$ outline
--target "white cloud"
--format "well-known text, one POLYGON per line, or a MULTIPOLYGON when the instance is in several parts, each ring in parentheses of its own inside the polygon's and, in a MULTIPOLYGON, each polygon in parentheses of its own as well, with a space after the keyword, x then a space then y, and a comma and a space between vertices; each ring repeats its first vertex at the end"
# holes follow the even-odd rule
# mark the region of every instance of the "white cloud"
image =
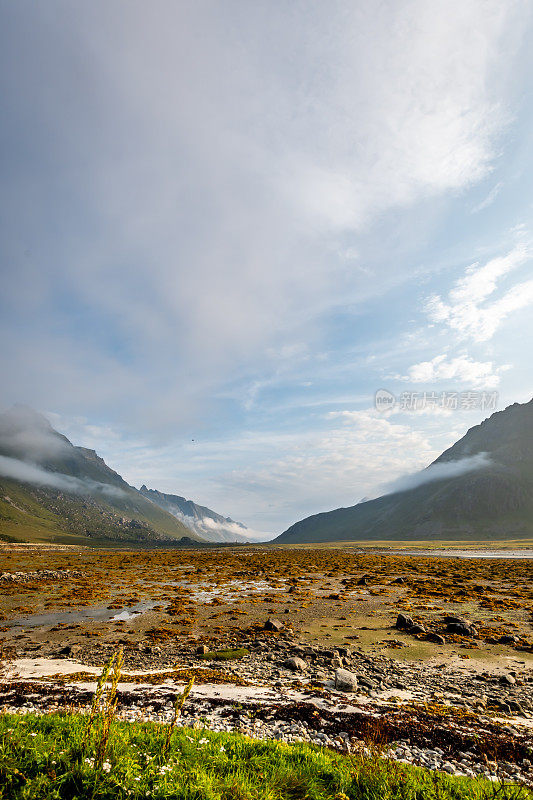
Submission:
POLYGON ((401 379, 409 382, 430 384, 440 381, 467 383, 471 388, 476 389, 481 387, 489 389, 498 386, 500 382, 500 373, 504 367, 496 368, 492 362, 478 362, 465 355, 461 355, 451 359, 445 354, 441 354, 430 360, 412 365, 401 379))
POLYGON ((514 270, 526 263, 531 257, 530 251, 524 245, 519 245, 505 256, 492 259, 483 265, 476 263, 468 268, 463 278, 459 279, 449 293, 447 300, 438 295, 433 295, 428 298, 425 308, 431 321, 444 324, 464 338, 470 338, 479 342, 490 340, 504 320, 512 313, 528 306, 533 302, 533 280, 520 281, 510 288, 506 289, 497 299, 489 300, 498 288, 498 282, 514 270))
POLYGON ((32 28, 38 53, 22 65, 15 48, 13 107, 21 116, 24 131, 51 131, 15 164, 18 183, 6 185, 5 219, 15 255, 20 241, 38 241, 38 258, 16 259, 2 288, 8 305, 19 314, 18 340, 3 348, 6 366, 27 399, 44 407, 65 408, 65 397, 83 398, 84 411, 112 407, 117 419, 129 415, 144 426, 178 424, 202 410, 228 375, 259 368, 269 373, 281 347, 304 339, 312 346, 322 333, 316 316, 339 301, 386 289, 398 276, 393 269, 376 280, 356 263, 350 272, 344 258, 331 261, 348 229, 358 251, 357 236, 387 211, 467 188, 491 171, 499 146, 499 136, 510 116, 505 106, 522 6, 490 0, 453 1, 442 5, 413 0, 403 3, 312 3, 305 9, 265 2, 237 4, 158 2, 157 8, 132 0, 125 15, 121 6, 97 1, 76 9, 58 1, 51 10, 45 3, 22 23, 32 28), (74 336, 67 346, 58 332, 68 328, 70 309, 79 305, 91 318, 92 337, 74 336), (65 325, 56 307, 57 323, 50 334, 50 306, 63 293, 69 299, 65 325), (58 217, 70 220, 67 236, 51 235, 58 217), (51 87, 43 103, 41 85, 51 87), (72 99, 66 116, 65 97, 72 99))
POLYGON ((488 467, 493 463, 488 453, 483 452, 454 461, 444 461, 432 464, 420 472, 402 476, 394 481, 378 489, 371 497, 378 497, 397 492, 406 491, 431 482, 453 478, 488 467))
POLYGON ((80 494, 92 494, 99 493, 112 496, 124 496, 124 492, 120 488, 88 479, 81 479, 61 473, 48 471, 36 465, 6 456, 0 456, 0 474, 14 480, 41 486, 48 486, 71 493, 80 494))
POLYGON ((477 213, 491 205, 493 203, 503 187, 503 182, 498 182, 494 186, 483 200, 477 204, 471 209, 471 213, 477 213))
POLYGON ((250 502, 253 516, 272 520, 269 527, 273 528, 281 519, 283 527, 299 518, 344 505, 353 505, 379 485, 402 475, 407 470, 414 471, 423 467, 438 454, 424 433, 413 426, 389 421, 372 410, 332 412, 326 416, 328 427, 317 431, 272 438, 272 454, 269 458, 255 438, 249 444, 263 455, 253 466, 240 466, 217 475, 214 481, 224 493, 230 491, 232 495, 239 496, 242 504, 250 502))

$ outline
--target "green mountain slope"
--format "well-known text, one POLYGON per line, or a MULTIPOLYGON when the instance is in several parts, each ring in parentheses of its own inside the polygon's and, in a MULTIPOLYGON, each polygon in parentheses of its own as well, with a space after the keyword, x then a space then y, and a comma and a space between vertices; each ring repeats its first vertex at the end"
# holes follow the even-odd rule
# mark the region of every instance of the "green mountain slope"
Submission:
POLYGON ((463 438, 443 453, 411 482, 412 487, 348 507, 315 515, 298 522, 273 541, 277 543, 376 540, 533 538, 533 400, 525 404, 514 404, 469 430, 463 438))
POLYGON ((20 541, 53 541, 87 543, 94 541, 154 542, 180 539, 185 536, 200 540, 183 523, 132 488, 92 450, 74 446, 66 437, 54 430, 43 416, 26 407, 17 406, 0 415, 0 539, 20 541))
POLYGON ((144 484, 139 491, 144 496, 180 520, 189 528, 207 541, 214 542, 248 542, 249 540, 246 535, 247 527, 241 523, 236 522, 228 517, 224 517, 208 508, 178 495, 166 494, 157 490, 148 489, 144 484))

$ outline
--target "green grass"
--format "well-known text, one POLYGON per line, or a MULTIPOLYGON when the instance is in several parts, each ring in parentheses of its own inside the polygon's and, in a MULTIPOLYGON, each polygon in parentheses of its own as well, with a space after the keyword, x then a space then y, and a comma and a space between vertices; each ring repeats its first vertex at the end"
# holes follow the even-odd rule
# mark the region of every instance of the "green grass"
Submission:
POLYGON ((249 654, 248 650, 244 648, 238 649, 231 649, 212 651, 199 655, 199 658, 205 660, 212 660, 225 661, 238 660, 249 654))
POLYGON ((83 742, 88 718, 80 715, 52 714, 43 716, 29 715, 0 715, 0 797, 4 800, 95 800, 131 798, 195 800, 483 800, 487 798, 531 798, 530 794, 517 792, 514 787, 500 788, 479 779, 457 778, 375 758, 348 757, 307 745, 254 741, 237 734, 215 734, 205 730, 179 729, 174 732, 167 755, 161 756, 168 727, 152 723, 114 722, 103 767, 100 771, 92 766, 98 738, 93 733, 83 742))

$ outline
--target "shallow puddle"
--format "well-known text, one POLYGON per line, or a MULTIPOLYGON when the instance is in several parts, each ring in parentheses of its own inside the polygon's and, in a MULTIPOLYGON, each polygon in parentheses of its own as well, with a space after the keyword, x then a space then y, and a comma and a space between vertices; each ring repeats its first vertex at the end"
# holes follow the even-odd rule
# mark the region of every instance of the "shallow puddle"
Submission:
POLYGON ((143 602, 120 610, 103 607, 92 607, 61 612, 55 612, 25 616, 6 621, 5 625, 11 627, 30 628, 44 626, 52 626, 60 624, 75 624, 80 622, 91 621, 109 622, 116 621, 127 621, 154 608, 156 602, 143 602))
POLYGON ((525 550, 463 550, 449 549, 435 550, 425 549, 415 550, 408 549, 404 550, 394 550, 378 551, 390 555, 427 556, 433 557, 452 558, 501 559, 533 559, 533 549, 525 550))
POLYGON ((228 602, 234 602, 242 599, 243 595, 248 595, 256 593, 278 592, 286 590, 285 583, 281 584, 273 585, 267 581, 261 580, 242 582, 234 580, 209 589, 198 589, 198 584, 181 584, 192 590, 191 599, 197 602, 206 603, 214 599, 223 597, 228 602))

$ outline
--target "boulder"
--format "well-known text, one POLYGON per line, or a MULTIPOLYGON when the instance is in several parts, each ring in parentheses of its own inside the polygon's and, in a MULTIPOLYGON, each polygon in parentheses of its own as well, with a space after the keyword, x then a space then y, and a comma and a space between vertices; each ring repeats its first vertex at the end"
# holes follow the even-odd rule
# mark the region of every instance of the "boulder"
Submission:
POLYGON ((353 692, 357 691, 358 685, 357 676, 345 669, 337 669, 335 673, 335 689, 344 692, 353 692))
POLYGON ((370 690, 377 689, 378 683, 370 678, 364 675, 359 675, 359 673, 356 677, 359 684, 364 687, 370 690))
POLYGON ((60 649, 57 653, 58 656, 67 657, 75 655, 81 653, 81 646, 73 644, 71 645, 67 645, 60 649))
POLYGON ((475 637, 477 636, 477 630, 470 622, 466 621, 460 622, 451 622, 447 624, 446 632, 450 634, 454 634, 462 636, 475 637))
POLYGON ((280 632, 284 628, 284 624, 280 620, 274 619, 268 619, 265 624, 264 628, 269 631, 280 632))
POLYGON ((208 653, 209 652, 209 648, 205 645, 201 645, 196 648, 196 654, 199 655, 204 655, 208 653))
POLYGON ((427 635, 426 640, 440 645, 444 645, 446 642, 445 637, 444 637, 439 634, 431 632, 427 635))
POLYGON ((399 629, 407 630, 413 627, 414 623, 413 619, 407 615, 403 614, 404 613, 399 613, 396 620, 395 627, 399 629))
POLYGON ((507 699, 507 704, 513 714, 517 714, 522 715, 524 714, 524 709, 519 702, 515 700, 507 699))
POLYGON ((409 633, 415 635, 413 634, 418 634, 425 633, 426 629, 422 625, 418 624, 414 624, 410 629, 409 627, 409 633))
POLYGON ((500 677, 500 683, 511 686, 515 684, 516 682, 515 677, 514 679, 513 675, 508 674, 505 674, 500 677))
POLYGON ((295 656, 287 659, 282 663, 285 668, 295 672, 299 671, 302 672, 307 670, 307 664, 302 658, 295 656))

